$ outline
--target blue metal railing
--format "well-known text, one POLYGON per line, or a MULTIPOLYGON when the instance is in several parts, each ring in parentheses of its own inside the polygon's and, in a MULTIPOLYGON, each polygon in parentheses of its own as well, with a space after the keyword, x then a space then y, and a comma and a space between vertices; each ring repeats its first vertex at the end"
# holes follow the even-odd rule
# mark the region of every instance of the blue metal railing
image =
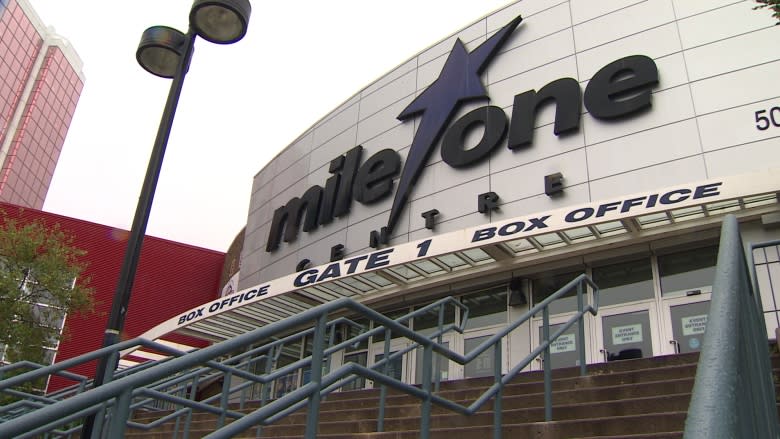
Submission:
MULTIPOLYGON (((550 345, 573 325, 578 324, 581 374, 586 374, 584 339, 584 317, 586 313, 596 314, 598 307, 598 289, 587 276, 581 275, 468 353, 460 354, 442 346, 441 336, 450 331, 462 331, 469 311, 455 299, 447 298, 395 320, 348 299, 342 299, 325 304, 218 344, 183 355, 163 346, 139 340, 122 343, 113 349, 117 352, 139 343, 176 356, 135 373, 124 374, 101 386, 75 395, 66 400, 39 407, 36 411, 0 425, 0 437, 32 437, 84 416, 105 410, 106 437, 121 437, 127 426, 149 428, 164 421, 144 425, 129 420, 132 411, 144 407, 154 400, 166 401, 182 408, 164 416, 166 422, 186 415, 184 436, 187 437, 193 409, 209 412, 219 415, 218 428, 208 438, 228 438, 250 428, 269 424, 303 407, 307 407, 306 438, 315 438, 321 398, 359 377, 370 379, 384 387, 394 388, 421 400, 421 438, 429 437, 431 406, 435 404, 461 414, 472 415, 490 400, 494 401, 494 437, 501 437, 501 399, 504 386, 539 355, 544 357, 545 420, 552 420, 552 398, 550 345), (435 394, 439 375, 433 373, 434 355, 465 365, 493 347, 494 383, 468 407, 435 394), (541 343, 518 364, 502 375, 502 339, 538 314, 542 314, 544 331, 541 343), (312 356, 277 369, 270 366, 284 344, 300 334, 272 342, 222 362, 216 360, 278 335, 294 331, 307 322, 316 322, 306 333, 313 336, 312 356), (329 370, 329 359, 332 354, 381 333, 385 333, 385 357, 371 367, 348 363, 333 371, 329 370), (387 364, 417 347, 423 350, 423 382, 420 388, 387 376, 387 364), (327 316, 346 309, 374 323, 375 329, 334 345, 333 322, 327 323, 327 316), (549 329, 549 304, 576 288, 579 311, 551 335, 549 329), (267 385, 293 371, 309 367, 311 371, 310 382, 273 401, 267 401, 267 385), (248 388, 262 386, 263 404, 248 415, 228 408, 231 395, 244 395, 248 388), (424 336, 412 331, 402 323, 439 307, 439 327, 431 336, 424 336), (223 381, 223 389, 217 400, 196 401, 195 394, 199 380, 219 376, 223 381), (456 306, 462 310, 464 317, 459 325, 442 325, 443 306, 456 306), (408 348, 389 354, 390 334, 410 341, 408 348), (266 362, 266 373, 256 374, 249 369, 260 360, 266 362), (593 289, 593 304, 585 304, 586 288, 589 284, 593 289), (243 379, 239 385, 232 385, 235 377, 243 379), (227 417, 235 420, 224 426, 227 417)), ((53 366, 17 376, 0 383, 1 392, 25 381, 58 370, 53 366)), ((377 429, 382 430, 384 416, 381 409, 377 429)), ((107 353, 100 350, 88 355, 90 359, 107 353)), ((92 435, 97 439, 103 430, 97 428, 92 435)), ((381 407, 387 394, 381 391, 381 407)))
POLYGON ((684 434, 685 439, 752 438, 779 438, 777 407, 769 353, 767 334, 759 292, 753 288, 736 217, 728 214, 723 222, 717 266, 707 324, 684 434))

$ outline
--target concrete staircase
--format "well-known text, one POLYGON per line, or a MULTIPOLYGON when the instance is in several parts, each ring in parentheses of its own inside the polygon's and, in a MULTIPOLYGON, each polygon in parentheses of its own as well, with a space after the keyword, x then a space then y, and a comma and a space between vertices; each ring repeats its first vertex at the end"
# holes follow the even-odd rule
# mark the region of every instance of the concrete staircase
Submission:
MULTIPOLYGON (((543 382, 541 372, 522 373, 503 392, 503 438, 630 438, 634 439, 665 438, 681 438, 696 371, 697 354, 678 355, 589 365, 587 376, 580 377, 578 368, 558 369, 553 372, 553 422, 544 422, 543 382)), ((333 393, 322 402, 318 437, 332 439, 362 438, 371 439, 419 438, 420 404, 418 399, 391 391, 387 400, 385 424, 385 432, 376 433, 379 389, 333 393)), ((444 439, 481 438, 492 437, 492 403, 473 416, 462 416, 434 406, 431 422, 431 437, 444 439)), ((474 401, 493 380, 480 378, 442 383, 440 395, 467 404, 474 401)), ((303 437, 307 413, 303 411, 289 416, 274 425, 263 428, 262 437, 282 439, 303 437)), ((214 430, 216 424, 214 415, 194 414, 190 437, 201 437, 214 430)), ((150 439, 173 437, 173 422, 149 432, 128 429, 127 437, 150 439)), ((773 356, 773 366, 776 376, 780 367, 780 358, 773 356)), ((138 414, 135 419, 141 423, 155 415, 138 414)), ((246 432, 240 437, 255 437, 255 429, 246 432)))

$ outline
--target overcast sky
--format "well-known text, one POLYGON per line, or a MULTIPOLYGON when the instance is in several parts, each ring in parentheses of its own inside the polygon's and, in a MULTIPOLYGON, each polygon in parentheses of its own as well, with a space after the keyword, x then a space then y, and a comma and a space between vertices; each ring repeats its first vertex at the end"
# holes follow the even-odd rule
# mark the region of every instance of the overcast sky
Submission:
MULTIPOLYGON (((221 46, 197 39, 194 57, 182 93, 155 198, 147 234, 224 252, 246 222, 252 179, 266 163, 316 121, 364 87, 420 51, 506 4, 511 0, 416 0, 254 1, 247 37, 233 45, 221 46)), ((70 41, 84 62, 86 82, 44 206, 44 210, 129 230, 170 82, 146 73, 135 61, 135 51, 142 32, 151 25, 167 25, 186 31, 191 0, 140 0, 126 1, 72 0, 29 0, 44 22, 70 41)))

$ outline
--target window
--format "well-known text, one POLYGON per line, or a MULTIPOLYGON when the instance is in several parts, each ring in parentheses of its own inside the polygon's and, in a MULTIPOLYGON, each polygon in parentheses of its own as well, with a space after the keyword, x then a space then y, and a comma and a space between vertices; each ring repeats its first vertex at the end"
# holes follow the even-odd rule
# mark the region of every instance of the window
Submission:
POLYGON ((468 317, 465 327, 466 330, 480 328, 502 324, 506 324, 507 316, 507 296, 506 285, 503 285, 462 297, 462 303, 467 306, 469 310, 468 317))
POLYGON ((650 258, 646 258, 638 260, 602 266, 593 269, 593 280, 600 290, 600 304, 605 306, 654 298, 653 277, 650 258))
POLYGON ((710 288, 714 279, 718 246, 706 247, 659 256, 658 262, 662 295, 679 294, 710 288))
MULTIPOLYGON (((534 305, 538 304, 557 291, 582 273, 582 271, 572 271, 560 274, 546 273, 533 281, 533 293, 534 305)), ((577 289, 573 288, 562 297, 550 304, 549 310, 551 314, 577 311, 577 289)))

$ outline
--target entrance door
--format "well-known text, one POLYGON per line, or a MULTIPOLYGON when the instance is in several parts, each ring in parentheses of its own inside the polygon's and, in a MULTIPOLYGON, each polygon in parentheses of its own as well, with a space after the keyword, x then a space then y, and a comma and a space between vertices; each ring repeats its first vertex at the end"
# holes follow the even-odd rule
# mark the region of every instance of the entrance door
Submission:
POLYGON ((645 302, 623 305, 600 310, 597 319, 597 332, 601 345, 599 353, 603 362, 640 358, 651 357, 660 353, 660 337, 657 327, 657 316, 654 302, 645 302))
MULTIPOLYGON (((432 371, 436 371, 437 361, 438 363, 438 377, 439 381, 445 381, 457 378, 459 374, 457 370, 458 364, 449 360, 449 359, 434 352, 432 358, 433 362, 432 367, 432 371)), ((421 384, 423 380, 423 363, 424 349, 419 346, 415 351, 414 371, 410 371, 410 375, 414 376, 414 384, 421 384)), ((450 349, 454 346, 452 334, 448 334, 442 338, 442 343, 446 349, 450 349)), ((436 376, 434 374, 431 381, 435 381, 436 376)))
MULTIPOLYGON (((550 359, 552 368, 574 367, 579 365, 580 351, 580 347, 578 337, 578 324, 575 323, 557 339, 550 346, 550 359)), ((549 334, 552 335, 561 328, 562 325, 569 320, 573 314, 561 314, 550 317, 550 325, 549 334)), ((532 347, 537 348, 543 339, 543 319, 538 319, 533 322, 532 334, 533 338, 532 343, 532 347)), ((589 319, 586 318, 585 333, 585 344, 586 362, 592 362, 592 344, 589 336, 590 330, 589 319)), ((541 355, 530 366, 532 370, 541 370, 543 367, 543 359, 541 355)))
MULTIPOLYGON (((393 378, 404 382, 408 382, 408 366, 407 362, 409 355, 408 353, 400 357, 391 360, 388 366, 387 375, 393 378)), ((372 350, 372 364, 375 364, 383 360, 384 356, 384 342, 373 343, 372 350)), ((391 355, 405 348, 406 344, 405 339, 400 339, 398 340, 391 340, 389 353, 391 355)), ((375 370, 380 373, 384 373, 385 369, 384 366, 380 366, 375 370)))
POLYGON ((710 303, 710 293, 686 297, 679 297, 663 300, 665 317, 664 322, 665 337, 668 341, 664 349, 666 354, 674 354, 700 351, 707 323, 710 303))

